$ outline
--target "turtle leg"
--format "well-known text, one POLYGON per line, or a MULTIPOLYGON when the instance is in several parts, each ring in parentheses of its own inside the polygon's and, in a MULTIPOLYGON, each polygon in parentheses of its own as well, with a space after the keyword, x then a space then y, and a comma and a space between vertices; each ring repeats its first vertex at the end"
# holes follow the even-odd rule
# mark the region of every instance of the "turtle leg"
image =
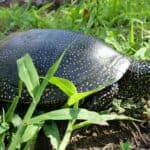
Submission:
POLYGON ((90 110, 100 111, 101 110, 107 109, 112 103, 113 97, 115 97, 117 94, 119 90, 118 85, 119 84, 115 83, 107 87, 103 90, 97 93, 86 98, 84 102, 84 106, 90 110))

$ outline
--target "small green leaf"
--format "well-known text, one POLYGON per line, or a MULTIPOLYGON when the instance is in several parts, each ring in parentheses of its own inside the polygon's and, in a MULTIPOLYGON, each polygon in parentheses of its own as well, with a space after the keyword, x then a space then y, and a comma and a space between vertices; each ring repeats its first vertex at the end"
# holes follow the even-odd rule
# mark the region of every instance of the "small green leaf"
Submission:
POLYGON ((21 117, 17 114, 15 114, 11 120, 11 121, 14 126, 15 127, 19 127, 19 126, 22 122, 22 121, 21 117))
POLYGON ((7 130, 8 132, 9 126, 10 125, 5 122, 3 122, 2 124, 1 122, 0 129, 0 134, 2 134, 6 132, 7 130))
POLYGON ((58 147, 60 143, 61 140, 60 137, 59 131, 57 125, 54 121, 51 121, 51 123, 44 125, 44 132, 47 137, 50 138, 51 143, 53 147, 53 149, 58 149, 58 147))
POLYGON ((106 43, 110 44, 111 45, 117 50, 120 52, 124 53, 124 52, 120 44, 116 39, 114 35, 112 35, 112 32, 108 31, 107 32, 107 37, 104 38, 106 39, 104 39, 106 43))
POLYGON ((140 59, 144 59, 142 60, 149 59, 150 57, 150 46, 149 45, 145 45, 147 46, 141 48, 137 51, 136 51, 135 55, 134 53, 135 58, 140 59))
POLYGON ((58 87, 68 96, 72 96, 73 94, 77 93, 77 90, 73 83, 70 81, 69 80, 57 77, 53 77, 50 79, 50 83, 57 86, 58 87))
POLYGON ((22 137, 22 142, 27 142, 27 141, 32 139, 36 134, 38 131, 39 133, 39 131, 43 125, 43 123, 40 124, 28 125, 22 137))
POLYGON ((124 142, 126 143, 121 143, 120 146, 120 150, 131 150, 131 145, 129 141, 124 142))
POLYGON ((71 106, 72 105, 78 102, 86 97, 99 91, 100 91, 105 88, 105 84, 104 86, 101 86, 97 88, 86 92, 80 93, 76 93, 69 97, 68 102, 67 100, 67 105, 71 106))
POLYGON ((35 67, 30 56, 27 53, 25 56, 17 60, 17 63, 19 75, 20 79, 24 82, 28 90, 28 91, 33 98, 35 97, 35 90, 39 87, 40 83, 39 82, 39 77, 35 67))
POLYGON ((122 107, 121 106, 121 100, 117 99, 114 99, 112 104, 113 104, 114 109, 113 107, 113 109, 119 113, 124 113, 125 111, 126 110, 122 107))
POLYGON ((150 59, 150 45, 149 47, 145 53, 145 57, 150 59))
POLYGON ((95 15, 90 15, 90 17, 87 23, 87 28, 91 28, 92 26, 95 22, 95 15))

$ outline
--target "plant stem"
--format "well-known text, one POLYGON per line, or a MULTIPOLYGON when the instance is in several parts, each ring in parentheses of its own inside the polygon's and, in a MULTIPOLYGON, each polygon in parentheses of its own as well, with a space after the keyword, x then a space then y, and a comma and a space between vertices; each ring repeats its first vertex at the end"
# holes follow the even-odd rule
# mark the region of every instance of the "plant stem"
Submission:
POLYGON ((91 125, 92 124, 87 121, 83 121, 83 122, 76 124, 73 126, 73 130, 79 129, 83 127, 91 125))
POLYGON ((14 150, 18 144, 19 143, 21 142, 21 138, 26 128, 28 122, 32 116, 33 113, 38 103, 38 101, 34 102, 36 101, 32 101, 32 103, 31 103, 27 112, 28 113, 26 113, 21 125, 20 126, 17 131, 13 138, 9 147, 8 150, 14 150))
POLYGON ((75 120, 70 120, 72 121, 69 121, 67 128, 65 132, 65 134, 62 141, 59 146, 58 150, 65 150, 68 143, 70 139, 72 131, 73 131, 73 126, 75 122, 75 120))
POLYGON ((12 139, 11 143, 8 149, 9 150, 15 150, 19 143, 20 143, 21 139, 22 136, 26 128, 26 127, 22 122, 22 124, 17 131, 17 132, 12 139))
POLYGON ((32 149, 30 150, 34 149, 36 141, 39 131, 37 132, 36 133, 32 139, 28 141, 26 145, 23 149, 24 150, 28 150, 32 149))
POLYGON ((47 82, 45 79, 42 83, 41 87, 42 87, 43 84, 43 88, 40 88, 39 89, 37 92, 37 96, 36 94, 37 99, 32 101, 32 102, 29 107, 27 113, 25 115, 21 125, 20 126, 17 131, 12 140, 8 149, 9 150, 15 150, 15 149, 18 144, 19 143, 21 142, 21 138, 25 130, 27 125, 24 123, 27 123, 30 119, 31 118, 34 111, 38 103, 39 102, 44 89, 45 89, 46 86, 48 82, 47 82))
POLYGON ((5 148, 4 142, 5 136, 5 132, 4 134, 0 135, 0 150, 6 149, 5 148))

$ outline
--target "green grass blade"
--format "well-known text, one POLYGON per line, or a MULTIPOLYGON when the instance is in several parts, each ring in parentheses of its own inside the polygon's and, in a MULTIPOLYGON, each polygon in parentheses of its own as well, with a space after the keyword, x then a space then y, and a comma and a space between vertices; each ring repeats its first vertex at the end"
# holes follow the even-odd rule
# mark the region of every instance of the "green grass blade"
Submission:
POLYGON ((10 122, 14 114, 14 112, 19 101, 19 96, 16 96, 13 100, 11 105, 8 110, 6 114, 6 121, 9 122, 10 122))
POLYGON ((7 131, 8 131, 9 127, 9 124, 6 122, 2 122, 0 125, 0 135, 1 135, 7 131))
POLYGON ((77 90, 73 83, 70 81, 69 80, 57 77, 53 77, 50 79, 50 83, 57 86, 58 87, 68 96, 72 96, 73 94, 77 93, 77 90))
POLYGON ((59 67, 60 64, 64 56, 66 51, 64 51, 56 62, 51 66, 46 75, 39 88, 36 94, 37 94, 35 98, 35 100, 36 98, 38 102, 39 101, 41 96, 42 96, 42 94, 47 85, 49 81, 50 79, 51 81, 51 77, 52 78, 59 67))
POLYGON ((73 126, 73 130, 79 129, 83 127, 85 127, 90 125, 92 124, 87 121, 83 121, 79 123, 78 123, 73 126))
POLYGON ((51 120, 77 120, 75 119, 82 120, 86 120, 90 122, 88 123, 91 123, 103 125, 107 125, 107 120, 133 120, 140 121, 135 119, 134 118, 123 115, 111 114, 100 114, 96 112, 87 110, 88 109, 84 109, 68 108, 63 108, 65 109, 61 109, 53 111, 46 113, 43 114, 36 117, 34 117, 27 122, 32 124, 37 123, 38 123, 42 121, 51 120))
POLYGON ((69 97, 68 102, 67 100, 67 105, 70 106, 74 104, 79 102, 81 100, 88 96, 97 92, 100 91, 105 88, 105 85, 103 85, 97 88, 86 92, 80 93, 76 93, 69 97))
POLYGON ((133 45, 135 45, 135 38, 134 33, 135 35, 134 30, 134 21, 131 22, 130 35, 130 43, 133 45))
POLYGON ((72 120, 68 122, 68 125, 63 138, 59 146, 58 150, 65 150, 67 146, 67 145, 69 142, 71 136, 72 130, 73 132, 73 127, 75 120, 72 120))
POLYGON ((47 3, 41 7, 36 11, 39 13, 41 13, 47 9, 49 9, 55 4, 52 2, 48 2, 50 3, 47 3))
POLYGON ((22 118, 17 114, 14 114, 12 120, 11 118, 11 123, 12 123, 14 127, 19 127, 20 126, 22 122, 22 118))
POLYGON ((49 70, 46 76, 46 77, 49 81, 51 78, 51 76, 52 78, 59 67, 60 64, 67 50, 68 49, 64 50, 64 51, 59 58, 49 70))
POLYGON ((8 123, 6 122, 2 122, 0 125, 0 150, 6 149, 5 148, 5 138, 7 135, 7 133, 10 128, 8 123))
POLYGON ((24 82, 28 90, 28 91, 33 98, 35 97, 35 91, 39 86, 40 85, 39 81, 39 77, 35 67, 32 61, 32 59, 27 53, 25 56, 17 60, 17 63, 19 75, 20 79, 24 82))
POLYGON ((69 108, 63 108, 65 109, 61 109, 53 111, 46 113, 43 114, 36 117, 34 117, 30 120, 29 121, 28 123, 35 124, 33 123, 38 123, 42 121, 51 120, 77 120, 75 119, 83 120, 87 120, 92 123, 99 124, 106 124, 104 125, 108 124, 105 122, 105 118, 101 117, 101 115, 97 114, 99 113, 93 111, 89 111, 85 109, 81 109, 69 108))
POLYGON ((45 135, 49 138, 53 147, 53 149, 58 149, 58 147, 60 143, 61 140, 59 132, 57 125, 54 121, 51 121, 51 123, 46 123, 48 124, 44 125, 44 129, 43 127, 45 135))
POLYGON ((6 121, 9 122, 12 120, 15 110, 19 101, 20 96, 21 98, 22 86, 22 81, 20 81, 19 84, 18 96, 16 96, 13 100, 11 105, 10 105, 8 110, 6 114, 6 121))
POLYGON ((5 150, 6 148, 5 149, 5 144, 4 140, 5 138, 5 134, 1 134, 0 137, 0 150, 5 150))

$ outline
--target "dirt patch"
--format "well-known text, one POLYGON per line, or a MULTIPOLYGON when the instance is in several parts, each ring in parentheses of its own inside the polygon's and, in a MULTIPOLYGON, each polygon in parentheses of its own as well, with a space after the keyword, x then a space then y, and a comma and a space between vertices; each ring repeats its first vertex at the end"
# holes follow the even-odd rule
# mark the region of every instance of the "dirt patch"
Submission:
POLYGON ((70 144, 69 144, 67 149, 70 150, 99 150, 104 149, 102 150, 116 149, 114 150, 120 149, 120 143, 128 141, 130 142, 132 147, 131 148, 136 150, 141 149, 150 149, 150 124, 147 123, 143 124, 128 123, 118 122, 112 122, 109 127, 105 127, 94 125, 91 126, 74 132, 72 137, 71 140, 70 144))
MULTIPOLYGON (((150 150, 150 124, 147 122, 140 124, 125 122, 121 122, 113 121, 115 122, 111 122, 109 126, 104 126, 92 125, 88 127, 80 129, 75 131, 72 136, 69 144, 67 148, 67 150, 120 150, 120 145, 121 143, 129 141, 131 146, 131 150, 150 150)), ((37 142, 35 150, 51 150, 52 148, 50 144, 49 145, 49 140, 45 138, 44 134, 40 134, 40 135, 37 142)), ((65 126, 61 127, 64 128, 64 127, 65 126)))

